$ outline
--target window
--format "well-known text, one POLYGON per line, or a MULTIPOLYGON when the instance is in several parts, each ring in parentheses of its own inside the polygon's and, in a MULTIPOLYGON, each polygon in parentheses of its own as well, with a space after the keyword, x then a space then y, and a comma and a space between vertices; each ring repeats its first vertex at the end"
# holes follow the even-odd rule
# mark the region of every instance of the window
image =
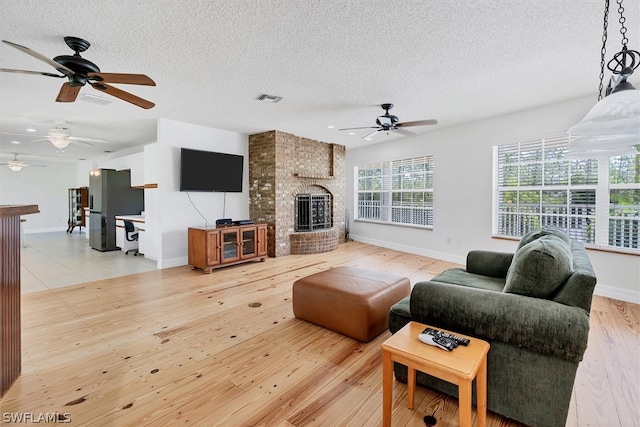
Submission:
POLYGON ((609 176, 610 186, 609 191, 608 246, 640 249, 640 154, 611 157, 609 163, 609 176))
POLYGON ((574 159, 566 158, 568 136, 551 138, 495 147, 495 200, 494 231, 496 235, 520 236, 533 229, 543 226, 555 226, 564 229, 571 238, 593 245, 631 249, 640 249, 638 231, 640 221, 640 154, 574 159))
POLYGON ((356 219, 429 227, 433 226, 433 156, 423 156, 417 158, 364 164, 355 168, 357 202, 356 219))

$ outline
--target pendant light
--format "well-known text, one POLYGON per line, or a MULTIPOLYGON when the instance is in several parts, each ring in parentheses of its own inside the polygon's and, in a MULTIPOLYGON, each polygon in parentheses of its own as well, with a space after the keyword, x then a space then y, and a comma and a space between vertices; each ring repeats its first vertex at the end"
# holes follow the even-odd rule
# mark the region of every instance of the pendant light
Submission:
POLYGON ((605 61, 609 5, 609 0, 605 0, 605 4, 601 56, 601 62, 600 83, 597 103, 580 122, 569 129, 568 134, 574 138, 568 147, 569 155, 606 153, 612 155, 638 151, 635 147, 640 146, 640 93, 628 80, 640 63, 640 52, 628 49, 623 4, 623 0, 617 0, 622 39, 622 50, 614 55, 612 59, 607 63, 607 67, 613 74, 606 89, 604 98, 602 97, 605 61))

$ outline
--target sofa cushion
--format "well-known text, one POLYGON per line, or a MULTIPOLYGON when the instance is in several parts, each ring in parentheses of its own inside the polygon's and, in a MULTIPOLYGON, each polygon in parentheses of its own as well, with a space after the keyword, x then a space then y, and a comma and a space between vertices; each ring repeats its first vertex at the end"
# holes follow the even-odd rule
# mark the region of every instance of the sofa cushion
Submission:
POLYGON ((541 237, 549 235, 555 236, 561 238, 569 247, 570 240, 567 234, 561 229, 557 227, 550 226, 546 226, 538 229, 532 230, 524 235, 520 241, 517 250, 518 250, 527 244, 541 237))
POLYGON ((526 244, 515 253, 512 263, 507 274, 504 292, 517 294, 540 298, 547 298, 571 275, 572 265, 571 253, 568 244, 560 237, 553 235, 544 235, 526 244))
POLYGON ((502 292, 505 284, 505 279, 487 276, 471 273, 459 268, 451 268, 434 277, 431 281, 436 282, 446 283, 463 286, 471 287, 493 291, 502 292))

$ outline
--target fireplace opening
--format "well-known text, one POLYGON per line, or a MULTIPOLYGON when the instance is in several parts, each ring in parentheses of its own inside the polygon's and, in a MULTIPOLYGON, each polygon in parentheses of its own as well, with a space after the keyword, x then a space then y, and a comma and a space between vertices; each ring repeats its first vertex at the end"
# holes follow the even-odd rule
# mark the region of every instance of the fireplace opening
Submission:
POLYGON ((295 231, 312 231, 322 229, 327 229, 332 227, 331 194, 299 194, 295 196, 295 231))

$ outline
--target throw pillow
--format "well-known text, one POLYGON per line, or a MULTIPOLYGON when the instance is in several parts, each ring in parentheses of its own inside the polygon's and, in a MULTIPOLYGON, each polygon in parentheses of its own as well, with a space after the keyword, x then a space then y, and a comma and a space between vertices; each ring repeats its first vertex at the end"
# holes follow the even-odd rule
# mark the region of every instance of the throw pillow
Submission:
POLYGON ((569 245, 561 238, 554 235, 544 235, 524 245, 515 253, 507 274, 505 286, 503 292, 512 293, 541 298, 549 297, 571 274, 572 266, 572 260, 569 245))
POLYGON ((556 236, 560 238, 569 246, 570 240, 567 234, 561 229, 557 227, 550 226, 546 226, 541 228, 532 230, 524 235, 518 245, 517 250, 518 250, 527 244, 543 236, 550 235, 556 236))

